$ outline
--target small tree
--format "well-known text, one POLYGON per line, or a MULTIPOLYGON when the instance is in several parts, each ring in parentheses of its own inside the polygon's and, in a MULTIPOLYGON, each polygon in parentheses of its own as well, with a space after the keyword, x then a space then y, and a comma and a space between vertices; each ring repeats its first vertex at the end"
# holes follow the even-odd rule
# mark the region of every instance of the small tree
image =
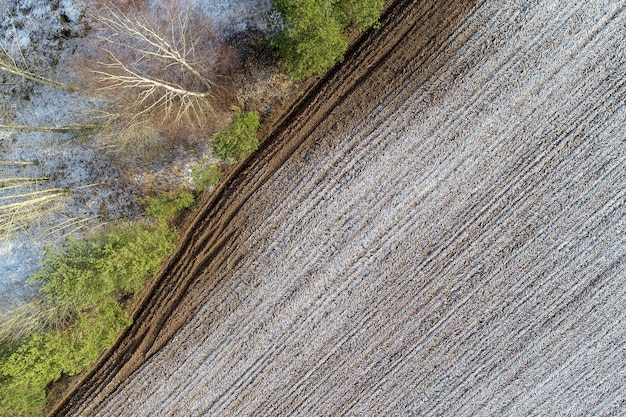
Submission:
POLYGON ((219 165, 215 164, 209 165, 198 165, 192 168, 191 175, 192 180, 197 191, 206 191, 209 187, 217 185, 219 183, 221 174, 219 165))
POLYGON ((215 133, 212 138, 213 149, 218 156, 224 158, 232 158, 239 161, 258 148, 259 142, 256 136, 260 123, 259 116, 253 112, 247 112, 237 111, 233 118, 232 123, 222 130, 215 133))
POLYGON ((318 76, 340 60, 347 48, 347 41, 343 36, 343 27, 333 14, 334 10, 329 0, 273 0, 273 5, 283 18, 284 29, 274 38, 272 43, 278 48, 285 59, 285 72, 296 79, 301 79, 311 75, 318 76))
POLYGON ((272 5, 280 15, 282 27, 279 33, 272 39, 272 44, 277 47, 285 59, 285 70, 287 74, 296 79, 302 79, 309 76, 319 76, 336 63, 341 61, 348 46, 348 41, 345 32, 345 27, 355 25, 362 29, 375 26, 384 5, 384 0, 271 0, 272 5))

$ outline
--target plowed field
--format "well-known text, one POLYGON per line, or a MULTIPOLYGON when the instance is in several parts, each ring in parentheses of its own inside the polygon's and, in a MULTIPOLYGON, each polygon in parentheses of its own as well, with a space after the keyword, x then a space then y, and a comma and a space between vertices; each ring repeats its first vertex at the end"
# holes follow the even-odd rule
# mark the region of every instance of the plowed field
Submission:
POLYGON ((360 39, 340 66, 317 84, 287 116, 254 157, 199 210, 177 252, 153 283, 135 317, 135 322, 70 397, 57 408, 56 415, 110 416, 409 415, 618 415, 626 409, 626 0, 572 1, 422 1, 400 0, 384 15, 381 28, 360 39))

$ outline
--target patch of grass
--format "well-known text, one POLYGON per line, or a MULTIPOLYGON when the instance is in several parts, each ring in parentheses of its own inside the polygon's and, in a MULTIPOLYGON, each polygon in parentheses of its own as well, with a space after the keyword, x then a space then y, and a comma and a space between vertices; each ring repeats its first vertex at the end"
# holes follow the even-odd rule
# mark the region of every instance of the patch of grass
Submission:
POLYGON ((221 172, 219 166, 215 164, 204 166, 200 165, 193 168, 191 173, 191 177, 197 191, 204 191, 210 187, 218 184, 220 179, 221 172))
POLYGON ((260 125, 260 120, 258 115, 253 112, 245 112, 238 110, 234 115, 231 123, 223 129, 215 133, 212 137, 212 143, 215 154, 222 158, 231 158, 235 160, 241 160, 258 148, 259 144, 256 134, 260 125))
POLYGON ((13 343, 0 344, 0 416, 41 416, 45 398, 45 386, 64 375, 74 375, 86 369, 100 354, 103 350, 111 346, 119 332, 131 323, 131 318, 122 308, 118 301, 124 295, 139 291, 148 275, 157 270, 163 259, 174 247, 175 231, 162 222, 150 226, 138 225, 127 227, 80 241, 75 241, 60 249, 50 250, 43 262, 41 270, 31 279, 42 284, 42 290, 48 304, 73 312, 73 322, 64 328, 52 330, 31 336, 18 346, 13 343))
POLYGON ((178 196, 174 197, 167 195, 150 199, 146 209, 149 216, 159 219, 166 219, 172 216, 182 210, 192 206, 195 200, 193 195, 187 191, 183 191, 178 196))

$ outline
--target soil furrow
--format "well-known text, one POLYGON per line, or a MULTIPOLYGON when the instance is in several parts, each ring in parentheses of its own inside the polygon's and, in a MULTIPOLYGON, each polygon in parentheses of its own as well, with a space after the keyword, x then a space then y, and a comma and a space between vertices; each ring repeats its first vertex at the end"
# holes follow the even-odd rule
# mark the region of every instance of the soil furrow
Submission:
POLYGON ((200 209, 175 254, 154 281, 135 317, 135 323, 57 410, 55 415, 528 415, 616 414, 623 402, 624 369, 626 224, 625 59, 626 1, 595 0, 581 5, 575 1, 405 1, 396 2, 382 19, 382 27, 363 36, 349 52, 344 63, 333 69, 296 104, 261 146, 200 209))

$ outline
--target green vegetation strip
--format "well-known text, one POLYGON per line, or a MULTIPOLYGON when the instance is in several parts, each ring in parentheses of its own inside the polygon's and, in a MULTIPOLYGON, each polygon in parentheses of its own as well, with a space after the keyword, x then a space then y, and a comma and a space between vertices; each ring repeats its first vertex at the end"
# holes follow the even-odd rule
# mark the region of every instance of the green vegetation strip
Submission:
POLYGON ((149 200, 146 210, 149 216, 161 219, 167 219, 180 211, 190 207, 194 204, 195 200, 193 195, 189 192, 183 191, 176 197, 172 197, 165 195, 149 200))
MULTIPOLYGON (((45 386, 63 375, 74 375, 88 368, 101 352, 112 345, 118 333, 133 321, 118 301, 124 296, 135 293, 141 289, 146 278, 158 269, 164 257, 173 249, 176 233, 164 221, 151 225, 134 225, 88 239, 73 242, 63 248, 51 250, 44 259, 41 271, 33 277, 33 281, 41 283, 47 305, 53 305, 65 318, 71 310, 72 324, 61 329, 56 328, 31 336, 17 344, 5 341, 0 348, 0 416, 30 416, 41 415, 45 400, 45 386)), ((47 317, 51 322, 55 317, 47 317)))

